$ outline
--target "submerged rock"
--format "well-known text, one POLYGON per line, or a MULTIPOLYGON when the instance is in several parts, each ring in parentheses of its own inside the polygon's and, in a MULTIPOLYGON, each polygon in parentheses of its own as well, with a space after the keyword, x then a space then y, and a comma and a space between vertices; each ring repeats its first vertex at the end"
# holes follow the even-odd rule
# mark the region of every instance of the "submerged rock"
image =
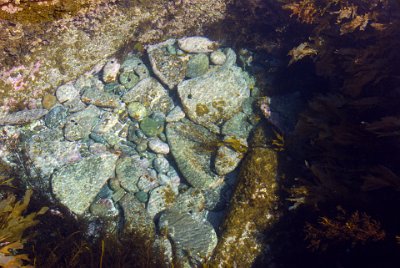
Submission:
POLYGON ((178 92, 185 112, 191 120, 210 129, 214 129, 223 122, 230 119, 233 115, 240 111, 241 107, 243 101, 251 95, 244 76, 242 70, 238 67, 233 67, 213 72, 207 75, 200 77, 184 81, 178 85, 178 92))
POLYGON ((111 83, 116 81, 117 79, 118 74, 120 67, 120 65, 117 60, 118 59, 112 58, 104 65, 103 69, 102 78, 105 83, 111 83))
POLYGON ((154 78, 146 78, 140 82, 123 96, 122 100, 126 103, 139 102, 147 108, 152 111, 160 111, 166 113, 170 110, 173 104, 171 99, 168 94, 167 90, 154 78))
POLYGON ((139 190, 137 186, 138 181, 140 177, 145 176, 149 176, 148 168, 150 165, 149 161, 145 158, 141 159, 141 157, 137 155, 133 156, 119 159, 116 166, 116 174, 121 186, 125 189, 130 192, 136 192, 139 190))
POLYGON ((106 154, 102 155, 85 158, 78 162, 71 165, 64 166, 55 172, 52 177, 52 191, 56 198, 57 198, 74 213, 81 215, 86 211, 108 179, 114 177, 115 171, 115 166, 118 156, 111 154, 106 154))
POLYGON ((54 129, 55 128, 62 128, 64 125, 66 121, 67 115, 67 109, 64 107, 60 105, 51 109, 46 115, 44 120, 47 127, 50 128, 54 129))
POLYGON ((236 168, 243 157, 243 153, 239 152, 236 151, 226 146, 222 146, 218 148, 217 154, 215 160, 215 169, 217 173, 217 174, 223 176, 231 172, 236 168))
POLYGON ((76 141, 88 137, 94 126, 99 122, 99 118, 101 111, 96 107, 92 105, 79 112, 73 114, 67 117, 67 122, 65 126, 64 133, 65 138, 70 141, 76 141))
POLYGON ((187 58, 183 56, 172 55, 168 51, 167 47, 175 44, 175 39, 171 39, 159 44, 148 46, 147 51, 152 68, 155 75, 170 89, 172 89, 184 79, 186 72, 187 58))
POLYGON ((193 37, 188 37, 182 38, 178 40, 178 44, 180 49, 186 52, 193 53, 205 53, 214 51, 218 46, 218 44, 217 43, 212 41, 205 37, 195 36, 193 37))
POLYGON ((210 168, 213 149, 209 150, 209 147, 213 148, 218 141, 217 136, 205 128, 194 123, 188 120, 182 120, 181 122, 169 123, 167 125, 166 130, 168 142, 170 146, 172 154, 181 172, 190 185, 203 189, 211 186, 219 180, 218 176, 212 172, 210 168))
POLYGON ((59 102, 62 103, 66 102, 79 97, 79 89, 78 89, 73 85, 69 84, 65 84, 57 88, 56 92, 56 96, 59 102))
POLYGON ((0 125, 20 125, 32 122, 39 119, 47 114, 48 111, 44 109, 34 109, 32 110, 27 110, 19 111, 14 113, 1 116, 0 117, 0 125))
POLYGON ((163 185, 154 189, 150 192, 150 196, 149 200, 147 204, 147 212, 149 216, 153 218, 157 216, 158 213, 172 206, 175 200, 177 193, 168 185, 163 185))
POLYGON ((131 54, 127 57, 121 66, 121 69, 126 70, 130 70, 135 72, 135 74, 139 76, 139 80, 142 80, 148 77, 149 77, 149 72, 146 66, 141 59, 136 56, 131 54))
POLYGON ((259 147, 265 145, 265 139, 259 137, 264 135, 260 127, 254 137, 254 141, 264 141, 263 144, 253 143, 253 148, 246 157, 241 168, 238 181, 238 185, 233 196, 228 214, 222 227, 223 232, 210 263, 211 266, 215 266, 224 267, 236 263, 238 267, 251 267, 253 263, 263 249, 260 237, 270 227, 275 223, 278 218, 278 214, 276 210, 278 203, 278 186, 276 181, 277 171, 277 156, 276 152, 269 148, 259 147))
POLYGON ((224 64, 226 60, 226 56, 222 51, 218 50, 219 51, 215 51, 210 54, 210 58, 211 62, 212 63, 216 65, 222 65, 224 64))
POLYGON ((193 259, 199 261, 206 259, 210 256, 217 244, 217 236, 212 226, 207 221, 201 220, 189 213, 184 213, 173 210, 168 210, 160 216, 159 226, 160 230, 168 236, 179 251, 183 251, 193 259))
POLYGON ((205 54, 197 54, 191 56, 189 61, 188 62, 187 66, 186 77, 191 78, 192 78, 198 77, 203 75, 208 72, 209 66, 209 59, 207 55, 205 54))
POLYGON ((111 108, 115 108, 119 106, 119 97, 113 94, 90 87, 91 88, 85 88, 85 89, 81 98, 82 101, 87 104, 92 104, 99 107, 111 108))

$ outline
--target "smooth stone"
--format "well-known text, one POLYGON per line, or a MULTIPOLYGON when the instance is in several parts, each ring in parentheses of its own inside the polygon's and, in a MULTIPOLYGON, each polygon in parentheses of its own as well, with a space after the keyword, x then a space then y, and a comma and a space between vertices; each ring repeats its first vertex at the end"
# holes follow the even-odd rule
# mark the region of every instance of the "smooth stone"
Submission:
POLYGON ((203 211, 204 211, 206 202, 205 197, 202 191, 198 189, 192 188, 188 189, 182 193, 180 193, 176 200, 172 209, 181 213, 199 213, 203 211))
POLYGON ((238 165, 243 157, 243 153, 238 152, 226 146, 222 146, 218 149, 214 165, 215 165, 215 169, 218 175, 223 176, 233 171, 238 165))
POLYGON ((139 76, 139 80, 142 80, 148 77, 149 77, 149 72, 146 66, 141 59, 134 55, 130 54, 130 56, 129 54, 123 63, 122 62, 121 69, 126 70, 132 70, 139 76))
POLYGON ((175 200, 177 193, 168 185, 164 185, 158 187, 154 189, 150 192, 150 197, 147 204, 147 213, 148 213, 150 217, 154 219, 155 216, 162 211, 172 206, 175 200))
POLYGON ((180 49, 186 52, 191 53, 206 53, 214 51, 217 47, 218 45, 217 43, 212 41, 205 37, 195 36, 191 37, 188 37, 182 38, 178 40, 178 45, 180 49))
POLYGON ((137 153, 135 149, 136 148, 123 143, 119 143, 117 147, 115 146, 114 148, 119 150, 124 154, 122 155, 130 156, 137 155, 137 153))
POLYGON ((89 146, 89 151, 94 155, 103 154, 107 152, 107 148, 106 145, 105 145, 101 143, 94 143, 89 146))
POLYGON ((155 232, 155 226, 153 220, 146 212, 144 204, 139 201, 136 197, 134 193, 128 193, 123 196, 119 202, 123 212, 124 220, 123 233, 129 237, 133 234, 139 234, 144 237, 150 241, 154 240, 155 232))
POLYGON ((156 120, 149 117, 145 117, 140 123, 140 128, 146 136, 153 137, 154 137, 161 133, 164 129, 164 123, 156 120))
POLYGON ((139 78, 135 73, 133 70, 124 70, 119 76, 119 82, 128 89, 133 87, 139 82, 139 78))
POLYGON ((132 102, 127 105, 127 111, 130 117, 137 121, 141 121, 143 118, 147 116, 147 110, 145 106, 140 102, 132 102))
POLYGON ((118 119, 119 121, 118 115, 115 114, 111 112, 106 112, 101 115, 101 118, 92 131, 99 134, 103 134, 109 132, 111 132, 116 125, 118 124, 118 119))
POLYGON ((252 125, 247 121, 247 115, 241 112, 240 112, 227 121, 225 123, 221 129, 221 134, 238 138, 242 138, 247 139, 252 129, 252 125))
POLYGON ((212 64, 218 65, 222 65, 224 64, 226 60, 226 56, 222 51, 218 50, 219 51, 215 51, 210 54, 210 59, 212 64))
POLYGON ((95 88, 85 88, 82 97, 81 95, 81 99, 84 103, 88 104, 92 104, 99 107, 110 108, 116 108, 120 106, 119 99, 119 97, 111 93, 105 92, 106 91, 101 91, 95 88))
POLYGON ((65 84, 57 88, 56 92, 56 96, 59 102, 62 103, 66 102, 79 97, 79 90, 73 85, 69 84, 65 84))
POLYGON ((64 104, 63 102, 63 106, 67 108, 68 110, 68 112, 73 113, 81 111, 85 109, 86 107, 86 106, 81 100, 78 96, 77 98, 67 101, 64 104))
POLYGON ((42 104, 43 108, 49 110, 57 103, 57 99, 54 95, 48 94, 47 94, 43 97, 42 102, 42 104))
POLYGON ((139 190, 147 193, 148 192, 159 186, 159 184, 156 178, 150 175, 143 175, 145 176, 141 176, 138 181, 137 186, 139 190))
POLYGON ((156 138, 153 138, 149 140, 148 145, 150 149, 154 152, 158 154, 168 154, 170 151, 170 149, 167 143, 165 143, 160 140, 156 138))
POLYGON ((43 109, 34 109, 32 110, 26 110, 20 111, 13 113, 0 116, 0 125, 20 125, 32 122, 37 120, 41 118, 47 114, 49 110, 43 109))
POLYGON ((92 88, 96 89, 100 91, 104 91, 104 83, 97 78, 97 77, 90 75, 84 75, 80 77, 79 77, 74 84, 75 88, 77 88, 81 95, 85 89, 88 88, 92 88))
POLYGON ((53 108, 47 113, 44 120, 46 126, 53 129, 56 128, 62 128, 66 122, 67 114, 67 109, 60 105, 53 108))
POLYGON ((116 168, 116 174, 121 186, 129 192, 136 192, 139 190, 137 186, 138 179, 142 176, 149 175, 148 169, 150 165, 149 161, 146 159, 141 159, 141 157, 137 155, 133 155, 135 156, 121 158, 117 161, 116 168))
POLYGON ((168 114, 166 118, 166 122, 176 122, 181 120, 181 119, 185 118, 185 114, 182 110, 180 106, 175 106, 168 114))
POLYGON ((111 83, 116 81, 117 80, 118 72, 119 74, 120 65, 117 60, 118 59, 112 58, 104 65, 102 73, 102 80, 106 83, 111 83))
POLYGON ((149 199, 149 197, 148 193, 147 193, 143 191, 140 191, 135 193, 135 197, 142 203, 146 203, 149 199))
POLYGON ((241 110, 241 106, 244 100, 249 97, 250 93, 242 70, 238 67, 233 67, 210 73, 203 76, 184 81, 178 85, 178 93, 182 103, 186 115, 194 122, 204 126, 210 129, 215 129, 221 123, 230 119, 235 114, 241 110))
POLYGON ((79 112, 73 114, 67 117, 67 122, 64 129, 64 135, 67 140, 72 141, 76 141, 88 137, 92 130, 94 126, 98 123, 100 119, 101 112, 96 106, 90 105, 85 109, 79 112))
POLYGON ((216 149, 212 148, 219 142, 217 136, 205 128, 194 123, 188 120, 183 120, 179 122, 167 123, 166 132, 172 154, 179 169, 188 183, 194 187, 202 189, 207 188, 218 182, 219 177, 214 173, 210 169, 212 157, 216 149), (211 146, 211 150, 206 148, 211 146))
POLYGON ((82 215, 89 207, 100 190, 106 183, 108 179, 114 177, 115 166, 118 156, 111 154, 104 154, 104 155, 85 158, 76 163, 62 167, 53 174, 52 179, 52 191, 56 198, 73 212, 78 215, 82 215))
POLYGON ((141 153, 146 151, 148 147, 148 143, 147 140, 143 140, 137 144, 136 149, 138 153, 141 153))
POLYGON ((187 253, 190 257, 194 258, 207 259, 212 253, 218 242, 217 235, 211 224, 206 221, 197 219, 195 215, 188 213, 184 213, 174 210, 168 210, 161 215, 159 223, 159 228, 163 234, 164 231, 177 247, 177 248, 187 253))
POLYGON ((168 172, 169 170, 170 165, 168 160, 164 157, 158 157, 153 160, 153 166, 155 170, 159 173, 164 173, 164 174, 168 172))
POLYGON ((37 176, 44 178, 49 177, 53 172, 55 170, 65 165, 74 163, 82 159, 79 149, 79 145, 77 143, 65 141, 51 141, 47 140, 41 141, 34 141, 34 140, 30 142, 29 141, 26 151, 27 156, 30 161, 30 165, 32 166, 31 170, 35 172, 37 176))
POLYGON ((160 111, 166 113, 170 110, 173 105, 172 99, 170 98, 166 89, 155 79, 150 77, 151 78, 146 78, 141 81, 134 87, 130 90, 122 97, 122 101, 126 103, 139 102, 143 104, 148 110, 155 111, 160 111))
POLYGON ((188 62, 187 67, 186 73, 186 77, 191 78, 192 78, 198 77, 203 75, 208 72, 209 66, 209 59, 207 55, 205 54, 196 54, 191 56, 188 62))
POLYGON ((236 65, 237 57, 237 56, 234 50, 230 48, 226 48, 225 47, 224 52, 226 56, 226 59, 223 65, 221 67, 226 69, 236 65))
POLYGON ((184 79, 186 72, 187 58, 184 56, 172 55, 168 52, 167 47, 175 44, 175 39, 170 39, 166 41, 155 45, 151 45, 147 47, 147 51, 149 58, 150 63, 154 73, 169 89, 173 89, 184 79))
POLYGON ((102 145, 107 145, 107 142, 105 138, 101 135, 97 133, 93 132, 91 134, 90 132, 89 138, 90 138, 97 143, 104 144, 102 145))

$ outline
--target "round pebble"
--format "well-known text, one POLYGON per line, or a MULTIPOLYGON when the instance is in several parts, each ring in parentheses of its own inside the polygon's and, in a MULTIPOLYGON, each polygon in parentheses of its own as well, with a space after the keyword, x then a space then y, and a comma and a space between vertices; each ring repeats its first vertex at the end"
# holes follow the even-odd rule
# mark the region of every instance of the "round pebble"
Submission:
POLYGON ((148 144, 149 148, 154 152, 158 154, 168 154, 170 150, 170 149, 167 143, 165 143, 158 139, 150 139, 149 143, 148 144))
POLYGON ((137 144, 136 149, 138 153, 141 153, 146 151, 148 146, 147 145, 147 141, 145 140, 143 140, 137 144))
POLYGON ((211 62, 216 65, 223 65, 225 63, 226 59, 226 55, 221 51, 215 51, 211 53, 210 58, 211 62))
POLYGON ((42 104, 43 108, 48 110, 52 108, 57 102, 57 98, 53 95, 49 94, 47 94, 43 97, 42 102, 42 104))
POLYGON ((140 192, 135 193, 135 196, 140 202, 145 203, 148 201, 149 197, 147 193, 143 191, 138 191, 140 192))
POLYGON ((79 95, 79 90, 72 85, 68 84, 58 87, 58 88, 56 91, 56 96, 59 102, 62 103, 72 100, 78 97, 79 95))
POLYGON ((163 157, 158 157, 154 159, 153 164, 154 169, 159 173, 167 173, 169 170, 169 163, 167 159, 163 157))
POLYGON ((142 103, 138 102, 131 102, 133 103, 129 103, 127 107, 127 111, 130 117, 138 121, 140 121, 145 117, 147 116, 147 110, 145 106, 142 103))
POLYGON ((150 137, 154 137, 161 133, 164 129, 164 123, 154 119, 153 118, 145 117, 140 123, 140 127, 142 131, 145 135, 150 137))

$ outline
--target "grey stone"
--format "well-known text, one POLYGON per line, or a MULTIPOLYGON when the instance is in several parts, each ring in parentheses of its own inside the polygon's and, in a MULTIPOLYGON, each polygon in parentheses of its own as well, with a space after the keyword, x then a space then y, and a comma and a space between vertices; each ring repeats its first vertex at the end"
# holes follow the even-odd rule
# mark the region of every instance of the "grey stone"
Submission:
POLYGON ((102 91, 95 88, 90 87, 86 87, 88 88, 85 88, 82 96, 81 95, 81 99, 84 103, 88 104, 92 104, 99 107, 112 108, 116 108, 120 106, 119 99, 119 97, 111 93, 105 92, 107 91, 102 91))
POLYGON ((148 146, 147 144, 148 144, 147 140, 143 140, 145 139, 142 140, 137 144, 136 149, 138 153, 141 153, 146 151, 148 146))
POLYGON ((184 118, 185 118, 185 114, 182 110, 180 106, 175 106, 168 114, 166 118, 166 122, 175 122, 180 120, 184 118))
POLYGON ((147 213, 153 218, 160 212, 172 206, 175 200, 177 193, 168 185, 165 185, 157 187, 150 192, 150 197, 147 204, 147 213))
POLYGON ((196 54, 191 56, 188 62, 187 67, 186 73, 186 77, 191 78, 192 78, 198 77, 203 75, 208 72, 209 66, 209 59, 207 55, 205 54, 196 54))
POLYGON ((142 80, 148 77, 149 77, 149 72, 146 66, 141 59, 136 56, 131 54, 127 57, 121 66, 122 69, 125 70, 132 70, 138 75, 140 80, 142 80))
POLYGON ((119 202, 124 213, 124 225, 123 232, 128 235, 135 234, 139 234, 145 236, 149 239, 153 239, 155 235, 155 226, 151 217, 147 214, 143 203, 142 203, 136 198, 134 193, 127 193, 119 202))
POLYGON ((90 209, 91 214, 98 217, 116 219, 119 215, 119 211, 116 207, 112 199, 110 198, 101 198, 91 204, 90 209))
POLYGON ((145 158, 143 159, 139 156, 135 155, 135 156, 121 158, 117 161, 116 168, 116 174, 121 186, 125 189, 130 192, 137 192, 138 190, 137 184, 140 177, 143 176, 149 175, 148 168, 150 165, 149 161, 145 158))
POLYGON ((20 125, 32 122, 39 119, 44 116, 48 113, 48 110, 42 109, 34 109, 32 110, 27 110, 19 111, 14 113, 8 114, 1 116, 0 114, 0 125, 20 125))
POLYGON ((219 51, 215 51, 210 54, 210 59, 213 64, 218 65, 222 65, 224 64, 226 60, 226 56, 222 51, 218 50, 219 51))
POLYGON ((138 102, 142 103, 145 107, 152 111, 160 111, 166 114, 174 104, 168 94, 167 90, 155 79, 150 77, 142 80, 134 87, 125 94, 122 99, 125 103, 138 102))
POLYGON ((138 181, 137 186, 139 190, 147 193, 148 192, 159 186, 157 179, 149 174, 150 175, 144 175, 140 177, 138 181))
POLYGON ((160 122, 152 118, 148 117, 145 117, 140 123, 140 128, 146 136, 153 137, 154 137, 163 132, 164 128, 164 123, 162 122, 160 122))
POLYGON ((178 45, 180 49, 186 52, 193 53, 205 53, 214 51, 217 47, 218 45, 217 43, 212 41, 205 37, 195 36, 191 37, 188 37, 182 38, 178 40, 178 45))
POLYGON ((132 102, 127 105, 127 111, 130 117, 137 121, 141 121, 143 118, 147 116, 147 110, 145 106, 140 102, 132 102))
POLYGON ((137 76, 133 70, 123 70, 119 76, 119 82, 126 88, 131 88, 135 86, 139 81, 139 77, 137 76))
POLYGON ((93 132, 91 134, 90 132, 89 138, 90 138, 97 143, 104 144, 102 145, 107 145, 107 142, 105 138, 101 135, 97 133, 93 132))
POLYGON ((250 116, 254 113, 253 108, 253 106, 255 99, 254 97, 250 97, 246 99, 245 99, 242 104, 242 110, 245 115, 250 116))
POLYGON ((179 169, 189 184, 195 187, 203 189, 211 186, 218 181, 219 177, 210 170, 211 160, 213 154, 213 150, 207 150, 207 146, 214 146, 218 141, 217 136, 209 131, 205 128, 194 123, 188 120, 182 120, 181 122, 169 123, 167 124, 166 133, 172 154, 179 169))
POLYGON ((74 163, 81 160, 81 155, 79 151, 79 145, 73 142, 63 141, 50 141, 42 141, 41 142, 35 141, 30 142, 27 147, 27 155, 31 162, 32 166, 32 170, 36 171, 40 177, 47 177, 51 175, 55 169, 57 169, 65 165, 74 163))
POLYGON ((67 115, 67 109, 60 105, 52 108, 46 115, 44 120, 47 127, 54 129, 55 128, 62 128, 64 125, 66 121, 67 115))
POLYGON ((172 209, 181 213, 198 213, 202 212, 205 208, 205 201, 206 203, 205 197, 202 191, 198 189, 193 188, 189 188, 189 189, 182 193, 180 193, 176 200, 172 209))
POLYGON ((63 106, 67 108, 70 113, 78 112, 84 110, 86 107, 86 105, 81 101, 80 97, 79 97, 72 99, 63 103, 63 106))
POLYGON ((168 160, 164 157, 158 157, 153 160, 153 166, 155 170, 159 173, 167 173, 169 170, 170 165, 168 160))
POLYGON ((62 103, 66 102, 79 97, 79 89, 78 89, 73 85, 69 84, 65 84, 57 88, 56 92, 56 96, 59 102, 62 103))
POLYGON ((74 213, 81 215, 87 210, 100 190, 104 185, 108 179, 114 177, 115 171, 115 166, 118 156, 111 154, 106 154, 102 155, 85 158, 78 162, 71 165, 64 166, 55 172, 52 177, 52 191, 56 198, 57 198, 74 213))
POLYGON ((107 152, 107 148, 106 145, 99 143, 94 143, 89 146, 89 151, 94 155, 102 154, 107 152))
POLYGON ((216 233, 212 226, 206 221, 202 221, 198 219, 193 215, 189 213, 183 213, 173 210, 169 210, 162 214, 160 218, 159 227, 162 231, 167 233, 168 237, 171 239, 178 249, 185 251, 188 255, 194 258, 206 259, 211 255, 218 242, 216 233))
POLYGON ((230 119, 226 121, 221 130, 222 135, 237 137, 235 138, 242 138, 247 139, 251 130, 252 130, 252 126, 247 120, 247 115, 243 113, 240 112, 235 115, 230 119))
POLYGON ((67 122, 64 129, 64 135, 67 140, 72 141, 81 140, 79 139, 87 138, 94 126, 98 123, 101 112, 96 106, 90 105, 85 109, 79 112, 73 114, 67 117, 67 122))
POLYGON ((183 56, 172 55, 168 52, 167 47, 175 44, 175 39, 170 39, 162 43, 155 45, 148 46, 147 51, 152 68, 155 75, 170 89, 172 89, 184 79, 186 72, 187 58, 183 56))
POLYGON ((238 165, 243 157, 243 153, 238 152, 226 146, 222 146, 218 148, 217 154, 215 160, 215 169, 218 175, 223 176, 233 171, 238 165))
POLYGON ((78 89, 81 95, 85 89, 88 88, 93 88, 100 91, 104 91, 104 85, 98 78, 93 76, 94 75, 89 75, 85 74, 77 79, 74 85, 76 89, 78 89))
POLYGON ((224 49, 224 51, 226 58, 225 62, 222 66, 222 68, 228 69, 229 68, 236 65, 237 58, 236 54, 233 49, 229 48, 224 49))
POLYGON ((165 143, 160 140, 156 138, 151 138, 148 143, 149 148, 154 152, 158 154, 168 154, 170 151, 170 149, 167 143, 165 143))
POLYGON ((118 122, 118 115, 114 114, 116 113, 108 112, 106 112, 102 114, 100 119, 98 123, 96 125, 93 130, 93 132, 100 134, 105 134, 103 133, 111 132, 118 122))
POLYGON ((117 79, 118 74, 120 67, 120 65, 117 60, 118 59, 112 58, 104 65, 102 75, 102 80, 106 83, 111 83, 116 81, 117 79))
POLYGON ((240 111, 242 103, 250 94, 249 90, 241 69, 233 66, 233 67, 210 73, 204 76, 184 81, 178 85, 178 91, 185 113, 191 120, 208 128, 213 129, 224 121, 228 120, 235 114, 240 111))

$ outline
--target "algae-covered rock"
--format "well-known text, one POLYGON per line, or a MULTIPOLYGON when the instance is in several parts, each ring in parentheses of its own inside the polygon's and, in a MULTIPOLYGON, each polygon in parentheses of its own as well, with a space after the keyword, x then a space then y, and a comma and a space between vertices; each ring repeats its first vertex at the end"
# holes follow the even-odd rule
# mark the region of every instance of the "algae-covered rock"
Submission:
POLYGON ((102 154, 104 155, 89 157, 84 159, 76 163, 62 167, 53 174, 52 179, 52 191, 55 197, 59 199, 61 203, 68 207, 71 211, 79 215, 81 215, 87 210, 102 187, 104 186, 108 179, 114 177, 115 171, 115 166, 118 156, 111 154, 102 154))
POLYGON ((83 110, 74 114, 70 115, 66 120, 67 122, 65 126, 64 133, 65 139, 70 141, 74 141, 82 139, 88 137, 90 133, 94 126, 98 123, 100 119, 101 111, 96 107, 92 105, 83 110))
POLYGON ((213 147, 217 142, 217 136, 205 128, 194 123, 188 120, 183 120, 179 122, 168 123, 166 129, 167 138, 171 149, 172 154, 180 170, 187 181, 193 186, 201 189, 210 187, 210 186, 218 181, 218 176, 210 170, 213 147))
POLYGON ((178 93, 182 103, 185 112, 191 120, 210 129, 214 129, 222 123, 230 119, 235 114, 240 111, 242 103, 250 94, 245 77, 242 71, 239 67, 232 66, 232 67, 213 72, 203 76, 184 81, 178 85, 178 93))
MULTIPOLYGON (((222 267, 226 267, 235 264, 239 267, 251 267, 254 261, 264 248, 260 241, 260 236, 276 221, 278 216, 276 209, 278 203, 276 175, 277 176, 277 153, 271 149, 263 147, 253 147, 245 158, 240 171, 238 185, 233 196, 228 214, 222 227, 224 231, 212 257, 211 266, 222 267)), ((255 140, 261 141, 266 139, 261 137, 256 137, 255 140)), ((256 134, 262 134, 262 131, 257 131, 256 134)), ((253 144, 259 145, 259 142, 253 144)))

